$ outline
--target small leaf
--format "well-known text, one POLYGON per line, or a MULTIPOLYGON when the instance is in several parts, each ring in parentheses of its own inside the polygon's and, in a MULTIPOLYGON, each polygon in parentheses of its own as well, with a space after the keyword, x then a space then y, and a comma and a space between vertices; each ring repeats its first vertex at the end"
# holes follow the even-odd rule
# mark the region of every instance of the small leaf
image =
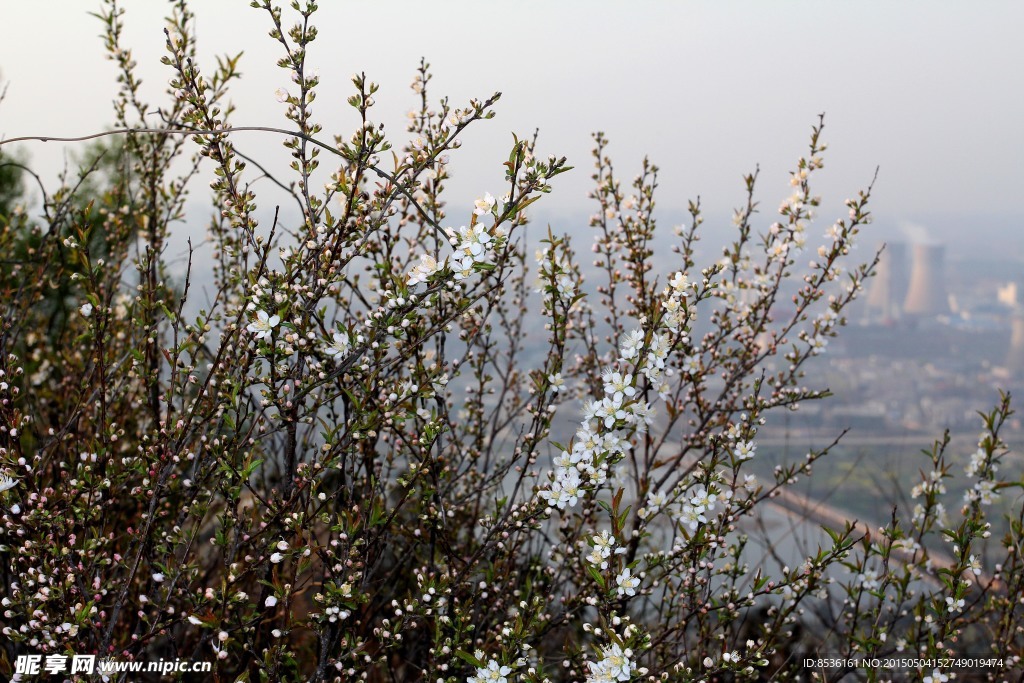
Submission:
POLYGON ((456 656, 470 664, 475 667, 480 668, 484 668, 484 663, 472 655, 466 652, 458 649, 455 653, 456 656))

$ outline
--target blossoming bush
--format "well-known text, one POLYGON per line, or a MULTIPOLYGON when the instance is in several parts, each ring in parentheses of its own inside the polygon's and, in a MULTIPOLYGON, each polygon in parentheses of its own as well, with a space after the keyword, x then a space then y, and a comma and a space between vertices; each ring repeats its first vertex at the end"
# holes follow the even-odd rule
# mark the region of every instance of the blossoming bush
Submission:
MULTIPOLYGON (((749 473, 760 428, 775 415, 826 394, 804 385, 805 366, 832 338, 875 263, 848 265, 850 248, 869 215, 867 190, 847 202, 849 213, 824 231, 812 222, 820 200, 810 182, 823 165, 820 121, 791 176, 793 192, 764 229, 758 227, 754 174, 746 178, 746 202, 735 212, 735 238, 714 263, 695 263, 703 215, 694 201, 687 224, 675 229, 674 264, 666 273, 654 269, 656 167, 646 162, 630 187, 620 184, 601 135, 596 136, 592 268, 582 266, 567 236, 526 237, 527 210, 568 167, 565 159, 539 154, 536 138, 516 138, 505 163, 505 184, 449 217, 444 189, 463 130, 493 116, 497 95, 460 105, 428 99, 429 67, 418 69, 407 141, 394 147, 371 115, 378 86, 356 74, 349 103, 362 122, 351 135, 325 138, 312 112, 319 78, 306 61, 316 3, 293 4, 297 23, 286 29, 283 10, 259 0, 292 83, 277 93, 288 127, 264 128, 292 153, 290 175, 247 157, 232 130, 228 87, 239 75, 237 58, 226 57, 208 74, 197 63, 191 16, 181 0, 169 21, 165 62, 172 74, 167 105, 155 109, 142 100, 132 54, 121 42, 121 10, 110 1, 103 12, 108 52, 121 71, 115 123, 126 130, 117 173, 81 202, 88 169, 43 198, 40 217, 14 208, 1 225, 3 306, 0 322, 0 560, 4 675, 18 654, 95 653, 121 659, 216 659, 217 680, 329 680, 502 682, 836 678, 851 672, 841 666, 807 667, 805 655, 943 657, 966 651, 1000 658, 987 672, 1020 672, 1023 517, 1015 517, 1002 544, 989 544, 988 506, 1015 485, 998 477, 1009 398, 984 417, 984 431, 966 472, 974 484, 958 512, 943 519, 943 481, 955 475, 940 440, 925 461, 915 509, 874 530, 852 523, 829 530, 822 546, 774 575, 751 563, 743 525, 828 453, 828 446, 760 481, 749 473), (197 293, 191 266, 175 277, 168 264, 168 236, 182 225, 189 181, 203 168, 213 168, 213 216, 204 246, 213 259, 210 288, 197 293), (295 212, 261 226, 253 166, 285 193, 295 212), (53 324, 53 290, 70 314, 53 324)), ((917 674, 941 680, 941 665, 919 664, 917 674)))

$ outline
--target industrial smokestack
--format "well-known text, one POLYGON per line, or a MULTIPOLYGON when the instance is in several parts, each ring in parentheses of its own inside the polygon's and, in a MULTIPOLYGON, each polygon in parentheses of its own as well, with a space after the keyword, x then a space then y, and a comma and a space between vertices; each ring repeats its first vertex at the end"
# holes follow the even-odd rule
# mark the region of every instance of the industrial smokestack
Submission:
POLYGON ((949 303, 945 285, 944 246, 935 244, 919 244, 914 246, 912 271, 909 288, 903 307, 905 315, 935 316, 949 313, 949 303))
POLYGON ((871 319, 879 319, 883 321, 891 321, 899 317, 907 288, 906 247, 902 242, 885 244, 874 273, 870 283, 867 301, 868 315, 871 319))

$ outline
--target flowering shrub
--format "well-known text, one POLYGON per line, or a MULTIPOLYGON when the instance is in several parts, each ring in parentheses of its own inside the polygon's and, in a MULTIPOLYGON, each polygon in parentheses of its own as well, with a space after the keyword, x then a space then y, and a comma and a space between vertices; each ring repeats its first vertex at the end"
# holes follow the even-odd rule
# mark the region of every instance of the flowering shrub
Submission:
MULTIPOLYGON (((152 127, 114 1, 103 12, 109 53, 121 73, 115 120, 125 130, 119 171, 81 202, 89 168, 43 199, 40 219, 17 207, 2 219, 3 298, 0 326, 0 557, 4 674, 17 654, 97 653, 125 659, 215 659, 219 680, 594 681, 796 678, 809 673, 804 655, 941 657, 968 651, 1000 658, 990 671, 1020 671, 1023 518, 1017 516, 1000 548, 988 547, 990 504, 1017 483, 998 478, 1009 399, 984 416, 984 431, 966 472, 974 483, 957 514, 943 508, 943 482, 954 475, 940 440, 914 493, 918 507, 877 530, 851 523, 828 531, 828 542, 774 576, 748 563, 748 536, 738 528, 828 453, 828 446, 760 481, 749 472, 760 428, 775 415, 826 394, 803 385, 805 366, 833 337, 876 262, 848 266, 850 248, 869 218, 869 189, 847 202, 849 213, 823 232, 813 221, 820 202, 810 184, 823 165, 820 121, 791 176, 793 190, 766 229, 756 228, 755 174, 746 177, 746 201, 735 213, 736 237, 716 262, 698 267, 695 252, 703 220, 699 204, 691 202, 688 223, 675 229, 675 265, 666 273, 654 269, 656 167, 647 162, 628 189, 618 181, 602 135, 595 136, 594 270, 581 266, 569 238, 552 232, 527 249, 526 211, 568 167, 566 159, 539 154, 536 137, 515 140, 505 164, 505 186, 475 199, 470 210, 449 219, 444 189, 463 130, 493 116, 498 95, 460 105, 428 100, 429 65, 417 70, 408 141, 395 148, 371 116, 377 87, 359 73, 349 102, 362 121, 353 134, 325 141, 312 110, 320 77, 306 64, 316 3, 294 4, 298 23, 285 29, 283 12, 264 0, 252 4, 266 13, 291 83, 276 93, 290 127, 275 130, 292 156, 290 180, 244 155, 232 129, 228 87, 238 77, 237 58, 223 58, 209 75, 199 69, 187 4, 178 1, 167 32, 170 98, 152 127), (213 259, 210 290, 196 294, 191 264, 177 277, 167 263, 167 236, 182 223, 189 180, 204 166, 213 168, 213 214, 206 245, 213 259), (262 227, 250 165, 285 191, 297 214, 262 227), (65 317, 54 321, 53 288, 65 317)), ((826 666, 813 672, 837 677, 851 670, 826 666)), ((942 676, 941 666, 920 666, 920 675, 942 676)))

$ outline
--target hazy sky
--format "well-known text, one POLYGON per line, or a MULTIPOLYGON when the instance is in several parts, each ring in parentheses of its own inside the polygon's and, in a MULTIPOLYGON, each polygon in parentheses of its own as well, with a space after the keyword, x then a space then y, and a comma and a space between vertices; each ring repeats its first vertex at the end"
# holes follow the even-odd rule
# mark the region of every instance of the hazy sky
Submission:
MULTIPOLYGON (((828 151, 819 190, 835 205, 867 183, 880 165, 874 213, 889 224, 930 216, 1009 216, 1018 226, 1024 213, 1019 200, 1024 171, 1024 90, 1019 86, 1024 57, 1024 4, 1011 2, 604 2, 348 2, 324 0, 315 22, 322 31, 310 54, 323 79, 315 109, 328 136, 351 131, 348 75, 361 69, 381 85, 375 116, 399 143, 404 139, 404 114, 416 101, 408 86, 421 55, 434 65, 433 93, 460 103, 501 89, 498 117, 471 130, 455 156, 451 204, 466 204, 486 190, 498 192, 512 131, 526 133, 541 128, 540 152, 567 155, 579 170, 560 178, 545 205, 557 214, 589 214, 590 132, 604 129, 623 180, 631 179, 645 152, 662 168, 661 206, 678 209, 698 193, 711 212, 723 212, 742 201, 741 176, 760 162, 763 182, 760 195, 768 214, 789 191, 786 172, 803 152, 817 113, 826 111, 828 151)), ((0 134, 7 138, 29 134, 70 135, 98 131, 110 122, 115 73, 103 54, 99 22, 86 14, 100 5, 92 0, 0 1, 5 31, 0 46, 0 73, 10 85, 0 111, 0 134)), ((196 1, 202 67, 212 70, 212 54, 245 51, 241 64, 245 77, 235 90, 236 124, 283 125, 283 106, 274 101, 275 88, 290 85, 287 73, 273 65, 280 53, 268 36, 267 13, 249 8, 247 0, 196 1)), ((162 17, 168 5, 150 0, 124 0, 127 42, 136 55, 151 103, 157 104, 171 72, 158 61, 163 52, 162 17)), ((249 136, 243 147, 271 164, 285 160, 276 139, 249 136)), ((46 173, 58 167, 65 147, 36 144, 23 146, 46 173)))

